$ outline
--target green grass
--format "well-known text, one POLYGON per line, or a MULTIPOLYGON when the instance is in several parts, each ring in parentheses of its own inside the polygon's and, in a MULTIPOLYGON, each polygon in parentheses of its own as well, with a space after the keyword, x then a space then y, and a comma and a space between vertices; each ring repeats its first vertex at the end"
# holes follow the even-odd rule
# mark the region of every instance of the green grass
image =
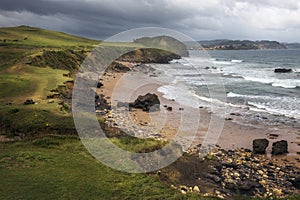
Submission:
POLYGON ((25 65, 20 65, 18 66, 14 66, 4 70, 0 71, 0 102, 4 102, 11 101, 19 103, 23 102, 27 98, 32 98, 38 100, 45 100, 46 96, 50 93, 50 90, 55 89, 58 85, 62 85, 66 81, 70 79, 62 76, 69 71, 64 70, 59 70, 43 67, 45 68, 41 68, 25 65))
POLYGON ((88 39, 59 32, 31 27, 25 26, 20 26, 18 27, 0 28, 0 39, 2 45, 16 45, 21 46, 26 45, 42 47, 56 47, 77 46, 81 46, 83 47, 93 45, 98 45, 99 41, 88 39))
POLYGON ((9 143, 2 143, 0 147, 0 196, 5 199, 205 199, 195 194, 182 195, 177 191, 159 182, 155 175, 139 174, 130 174, 114 170, 102 164, 91 156, 76 137, 64 136, 47 136, 49 137, 38 138, 30 141, 26 141, 9 143))
POLYGON ((11 106, 9 105, 0 107, 0 128, 1 126, 0 134, 5 135, 11 136, 16 135, 33 136, 38 135, 44 135, 48 133, 57 134, 76 134, 74 123, 71 114, 61 111, 61 108, 58 104, 55 103, 47 105, 21 105, 11 106))
POLYGON ((141 139, 134 137, 127 136, 125 137, 115 138, 111 139, 114 144, 128 151, 142 153, 147 152, 151 152, 161 148, 165 145, 167 144, 167 142, 150 139, 144 140, 146 139, 141 139))
POLYGON ((133 47, 143 47, 143 45, 141 44, 130 42, 102 42, 101 41, 89 39, 51 30, 47 30, 33 27, 25 26, 20 26, 18 27, 14 27, 0 28, 0 46, 6 46, 8 45, 18 47, 24 47, 28 46, 35 47, 51 47, 58 48, 76 46, 81 49, 86 48, 90 49, 90 46, 96 47, 100 42, 104 46, 110 46, 133 47))

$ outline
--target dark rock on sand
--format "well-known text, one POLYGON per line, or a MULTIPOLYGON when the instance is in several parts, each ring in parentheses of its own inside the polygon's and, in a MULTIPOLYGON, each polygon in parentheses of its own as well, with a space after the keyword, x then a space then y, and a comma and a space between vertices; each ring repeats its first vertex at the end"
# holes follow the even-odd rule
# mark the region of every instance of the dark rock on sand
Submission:
POLYGON ((257 139, 253 140, 253 153, 256 154, 264 154, 266 153, 266 149, 269 144, 269 141, 266 139, 257 139))
POLYGON ((128 72, 129 70, 130 72, 130 68, 119 62, 114 62, 110 64, 107 69, 109 71, 124 73, 128 72))
POLYGON ((22 104, 27 105, 35 104, 35 103, 32 99, 28 99, 22 104))
POLYGON ((142 109, 142 110, 147 112, 152 111, 156 111, 160 109, 160 102, 157 95, 156 94, 152 94, 148 93, 146 95, 142 95, 138 96, 138 97, 133 103, 129 103, 129 105, 130 107, 142 109))
POLYGON ((168 111, 172 111, 173 108, 170 106, 166 108, 168 111))
POLYGON ((111 108, 111 107, 108 103, 106 99, 105 100, 104 95, 100 95, 100 96, 96 94, 95 97, 95 106, 96 110, 105 110, 103 109, 110 110, 111 108))
POLYGON ((277 68, 273 71, 276 73, 288 73, 292 72, 292 69, 281 68, 277 68))
POLYGON ((272 155, 280 155, 288 153, 288 145, 287 141, 283 140, 276 142, 273 143, 272 150, 272 155))
POLYGON ((97 84, 97 88, 99 88, 103 86, 103 83, 99 82, 97 84))

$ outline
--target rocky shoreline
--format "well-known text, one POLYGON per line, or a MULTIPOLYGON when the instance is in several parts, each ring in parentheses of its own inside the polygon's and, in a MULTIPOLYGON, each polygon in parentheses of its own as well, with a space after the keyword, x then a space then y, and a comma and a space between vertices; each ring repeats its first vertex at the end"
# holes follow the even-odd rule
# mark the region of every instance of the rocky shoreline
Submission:
POLYGON ((280 162, 275 158, 269 158, 264 155, 255 155, 250 149, 242 149, 226 150, 217 148, 201 159, 198 153, 188 153, 169 166, 158 172, 158 177, 164 182, 170 184, 175 188, 179 190, 183 193, 192 192, 200 193, 205 196, 215 196, 224 199, 231 199, 236 196, 241 195, 261 197, 275 197, 279 198, 294 195, 300 194, 300 169, 295 167, 287 162, 280 162))
MULTIPOLYGON (((291 161, 286 157, 262 155, 258 155, 250 149, 240 148, 225 149, 218 146, 203 158, 199 157, 199 149, 201 141, 185 151, 184 155, 175 162, 169 166, 153 174, 158 177, 161 181, 179 190, 184 194, 189 192, 198 193, 205 196, 213 196, 224 199, 231 199, 236 196, 241 195, 260 197, 283 197, 291 195, 300 195, 299 180, 300 182, 300 169, 291 161)), ((155 124, 151 124, 151 120, 146 120, 139 117, 142 116, 148 116, 149 112, 132 108, 128 111, 127 106, 121 106, 117 109, 111 108, 111 100, 110 91, 114 86, 113 82, 117 82, 125 74, 118 72, 111 72, 106 74, 102 82, 105 87, 98 88, 98 94, 103 93, 101 97, 103 99, 102 103, 109 105, 97 111, 105 120, 105 126, 132 134, 132 136, 143 138, 151 138, 168 141, 168 139, 164 134, 165 129, 160 132, 162 134, 157 134, 155 124), (112 84, 112 87, 106 87, 106 84, 112 84), (103 96, 104 92, 106 96, 103 96)), ((126 66, 133 70, 138 70, 140 64, 132 63, 127 63, 126 66)), ((149 76, 155 75, 153 71, 149 72, 150 67, 145 69, 148 69, 141 72, 149 76)), ((176 115, 174 109, 179 110, 177 107, 173 107, 173 111, 169 110, 171 115, 176 115)), ((299 164, 300 158, 294 158, 299 164)), ((253 144, 251 139, 248 143, 253 144)), ((234 123, 230 121, 226 123, 234 123)), ((277 138, 279 136, 273 135, 277 138)))

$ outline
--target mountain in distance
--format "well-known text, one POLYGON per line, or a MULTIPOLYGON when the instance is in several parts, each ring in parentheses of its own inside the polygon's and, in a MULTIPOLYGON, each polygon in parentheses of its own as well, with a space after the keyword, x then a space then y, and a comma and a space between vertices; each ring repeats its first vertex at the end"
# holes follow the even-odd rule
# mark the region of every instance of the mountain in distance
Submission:
POLYGON ((166 36, 162 35, 164 36, 149 37, 145 37, 139 38, 134 40, 134 43, 138 43, 143 45, 147 47, 160 48, 168 51, 173 51, 177 54, 185 57, 189 55, 187 49, 186 45, 176 39, 172 38, 173 37, 166 36))
POLYGON ((300 49, 300 43, 284 43, 285 46, 289 49, 300 49))
MULTIPOLYGON (((204 49, 209 50, 251 50, 272 49, 285 49, 296 48, 300 48, 300 44, 296 43, 291 44, 287 43, 281 43, 277 41, 261 40, 261 41, 241 40, 236 40, 221 39, 217 40, 208 40, 198 41, 204 49)), ((190 47, 190 49, 194 49, 194 47, 190 47)))

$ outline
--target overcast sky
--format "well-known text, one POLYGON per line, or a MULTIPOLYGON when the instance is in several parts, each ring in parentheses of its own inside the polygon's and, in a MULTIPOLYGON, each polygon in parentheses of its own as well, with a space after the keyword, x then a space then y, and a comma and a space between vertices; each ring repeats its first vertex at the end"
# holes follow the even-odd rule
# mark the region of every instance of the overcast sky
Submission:
POLYGON ((260 40, 264 39, 273 40, 277 40, 283 42, 300 42, 300 0, 191 0, 0 0, 0 27, 10 26, 27 25, 66 32, 73 34, 100 39, 104 39, 120 32, 133 28, 154 26, 174 29, 188 35, 196 40, 215 39, 243 39, 260 40))

